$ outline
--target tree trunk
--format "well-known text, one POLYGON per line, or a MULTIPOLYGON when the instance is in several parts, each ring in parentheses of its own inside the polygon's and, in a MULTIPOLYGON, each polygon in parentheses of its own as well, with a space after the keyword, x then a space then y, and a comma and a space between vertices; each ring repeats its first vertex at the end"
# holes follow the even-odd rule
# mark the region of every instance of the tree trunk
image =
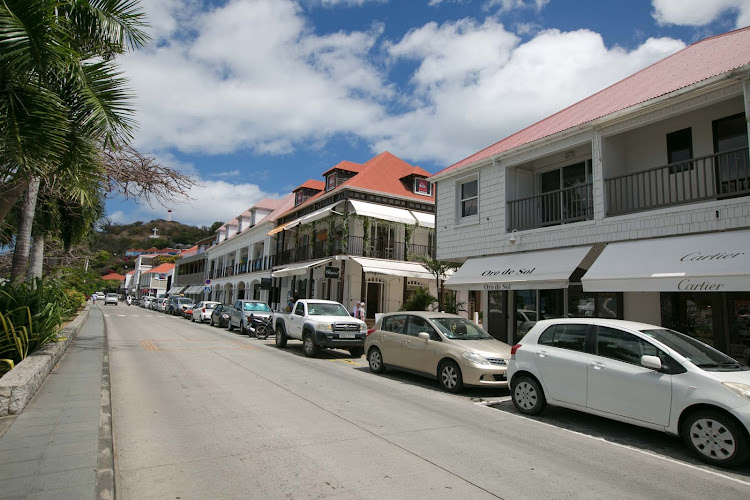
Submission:
POLYGON ((23 195, 28 185, 27 181, 21 179, 8 182, 0 185, 0 224, 4 221, 10 211, 23 195))
POLYGON ((27 273, 31 241, 31 233, 35 212, 40 183, 39 178, 34 177, 29 183, 23 199, 22 211, 17 235, 16 239, 11 271, 11 280, 15 280, 24 281, 27 273))
POLYGON ((29 267, 27 275, 27 279, 41 278, 43 273, 44 252, 45 238, 44 234, 38 234, 33 237, 33 242, 31 247, 29 267))

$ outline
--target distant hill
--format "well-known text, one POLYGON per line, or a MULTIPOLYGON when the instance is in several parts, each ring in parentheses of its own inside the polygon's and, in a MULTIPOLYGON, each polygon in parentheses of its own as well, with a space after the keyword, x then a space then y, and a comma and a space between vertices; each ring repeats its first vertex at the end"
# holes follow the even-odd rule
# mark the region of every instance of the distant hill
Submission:
POLYGON ((91 249, 100 254, 96 261, 96 270, 102 274, 112 271, 121 272, 133 269, 132 265, 127 264, 135 259, 124 257, 127 249, 169 248, 188 248, 200 240, 213 235, 215 231, 224 222, 216 222, 210 227, 206 226, 198 227, 182 224, 178 222, 159 219, 146 222, 137 222, 129 224, 105 224, 92 236, 91 249), (153 228, 157 228, 157 238, 150 238, 154 233, 153 228))

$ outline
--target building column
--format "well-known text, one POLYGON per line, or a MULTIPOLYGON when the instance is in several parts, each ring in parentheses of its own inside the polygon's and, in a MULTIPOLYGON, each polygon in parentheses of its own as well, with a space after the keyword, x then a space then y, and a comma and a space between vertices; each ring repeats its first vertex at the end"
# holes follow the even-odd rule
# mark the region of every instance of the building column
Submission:
POLYGON ((745 80, 743 83, 745 115, 748 133, 748 137, 750 137, 750 80, 745 80))
POLYGON ((603 156, 602 139, 600 131, 594 128, 592 140, 592 184, 593 198, 594 220, 602 220, 605 216, 604 182, 603 181, 603 167, 602 160, 603 156))

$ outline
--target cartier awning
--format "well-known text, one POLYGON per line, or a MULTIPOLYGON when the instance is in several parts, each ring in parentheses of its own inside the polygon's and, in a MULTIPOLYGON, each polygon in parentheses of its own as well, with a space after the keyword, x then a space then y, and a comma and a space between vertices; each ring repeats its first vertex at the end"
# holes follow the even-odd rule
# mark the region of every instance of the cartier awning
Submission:
POLYGON ((571 275, 591 250, 591 245, 582 247, 564 248, 521 253, 505 254, 492 256, 469 258, 453 276, 445 281, 445 286, 452 289, 485 290, 552 289, 567 287, 571 275))
POLYGON ((623 242, 609 244, 582 278, 584 291, 633 292, 637 291, 726 292, 750 290, 750 231, 746 230, 623 242))

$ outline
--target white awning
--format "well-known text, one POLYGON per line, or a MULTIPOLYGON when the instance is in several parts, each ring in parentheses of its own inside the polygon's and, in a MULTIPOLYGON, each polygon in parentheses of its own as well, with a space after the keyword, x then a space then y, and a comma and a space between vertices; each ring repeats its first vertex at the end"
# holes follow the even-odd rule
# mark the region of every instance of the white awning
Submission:
POLYGON ((429 228, 435 228, 435 215, 422 212, 410 211, 417 221, 419 226, 429 228))
POLYGON ((201 285, 194 285, 186 288, 182 293, 185 294, 195 294, 201 292, 202 292, 203 286, 201 285))
POLYGON ((660 291, 725 292, 750 290, 750 231, 745 230, 615 243, 609 244, 582 278, 583 290, 588 291, 610 291, 614 292, 637 291, 660 291))
POLYGON ((267 237, 273 235, 285 230, 291 229, 302 223, 303 218, 299 218, 276 227, 267 233, 267 237))
POLYGON ((182 293, 182 292, 185 287, 181 286, 173 286, 172 289, 171 287, 167 293, 167 294, 172 295, 174 295, 182 293))
POLYGON ((334 209, 338 203, 334 203, 316 211, 311 213, 306 216, 302 217, 301 223, 306 224, 322 219, 328 216, 334 209))
POLYGON ((415 218, 410 211, 404 209, 354 200, 349 200, 356 214, 376 218, 413 225, 417 223, 415 218))
POLYGON ((418 263, 377 259, 361 257, 350 257, 350 259, 355 261, 360 264, 365 272, 406 277, 432 279, 436 277, 422 265, 418 263))
POLYGON ((452 289, 485 290, 554 289, 567 288, 570 276, 591 250, 592 246, 585 246, 520 253, 506 254, 484 257, 469 258, 455 274, 445 281, 445 286, 452 289))
POLYGON ((316 267, 321 265, 332 260, 332 258, 322 259, 323 260, 314 261, 302 264, 298 264, 277 270, 272 272, 272 277, 276 278, 290 276, 302 275, 306 273, 308 269, 312 267, 316 267))

